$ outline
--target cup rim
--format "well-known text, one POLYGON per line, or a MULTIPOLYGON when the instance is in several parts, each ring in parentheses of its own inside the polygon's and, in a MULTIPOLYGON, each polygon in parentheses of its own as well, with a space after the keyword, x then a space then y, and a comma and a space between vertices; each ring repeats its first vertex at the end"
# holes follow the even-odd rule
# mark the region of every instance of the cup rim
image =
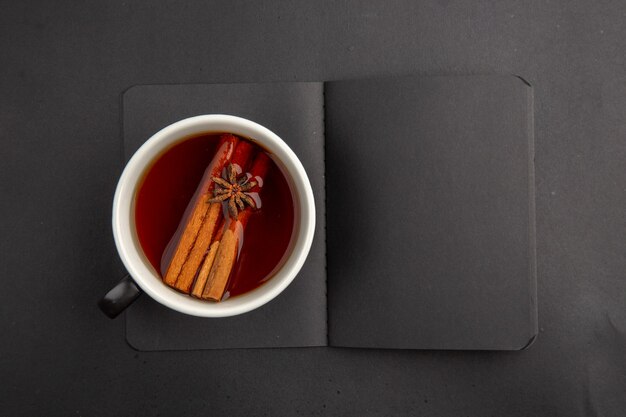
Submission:
POLYGON ((294 279, 302 267, 308 255, 313 241, 315 226, 315 208, 313 192, 307 174, 299 159, 287 144, 276 134, 260 124, 238 116, 219 114, 206 114, 187 118, 168 125, 153 135, 135 152, 126 165, 119 179, 113 200, 112 221, 114 239, 119 256, 131 277, 151 298, 166 306, 182 313, 202 317, 227 317, 245 313, 260 307, 278 296, 294 279), (174 290, 163 283, 161 278, 147 260, 139 244, 134 226, 134 203, 136 190, 148 166, 169 146, 186 137, 205 132, 228 132, 250 138, 258 142, 268 151, 278 159, 293 183, 292 192, 298 206, 294 232, 296 236, 292 243, 291 252, 278 271, 266 282, 250 292, 216 303, 199 300, 174 290))

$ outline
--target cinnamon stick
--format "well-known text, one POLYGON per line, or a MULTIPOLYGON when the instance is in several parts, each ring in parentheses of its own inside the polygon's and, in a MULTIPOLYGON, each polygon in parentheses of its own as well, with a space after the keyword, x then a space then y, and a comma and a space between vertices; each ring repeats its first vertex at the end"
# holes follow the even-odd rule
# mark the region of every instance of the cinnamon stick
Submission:
MULTIPOLYGON (((190 203, 191 209, 188 219, 181 234, 163 280, 168 285, 176 288, 176 282, 183 267, 197 238, 201 228, 212 204, 207 202, 210 197, 214 186, 211 178, 220 175, 224 167, 232 155, 234 149, 238 141, 236 137, 230 134, 225 134, 221 136, 217 151, 211 162, 206 170, 202 181, 194 197, 190 203)), ((215 204, 212 213, 219 212, 220 204, 215 204)))
MULTIPOLYGON (((200 228, 196 239, 194 243, 175 283, 175 288, 185 293, 189 293, 199 270, 211 243, 217 224, 222 213, 222 203, 213 203, 209 205, 207 214, 200 228)), ((239 167, 239 170, 246 168, 249 159, 254 148, 252 144, 246 141, 239 141, 236 146, 232 157, 229 163, 239 167)), ((206 196, 207 201, 213 196, 206 196)), ((214 177, 221 177, 221 173, 214 177)))
POLYGON ((239 221, 234 221, 230 223, 234 226, 228 228, 224 233, 216 254, 216 258, 213 264, 204 289, 202 295, 203 299, 215 301, 220 301, 224 294, 231 271, 237 256, 237 250, 238 238, 236 232, 242 230, 239 221))
POLYGON ((191 295, 197 298, 201 298, 211 268, 214 262, 224 229, 224 221, 222 221, 216 232, 216 235, 213 240, 206 255, 192 288, 191 295))
POLYGON ((192 246, 182 267, 173 288, 185 293, 189 293, 199 266, 211 241, 211 237, 214 233, 218 221, 222 211, 222 206, 219 202, 210 204, 205 217, 198 231, 196 239, 192 246))
MULTIPOLYGON (((234 265, 237 259, 240 246, 240 242, 243 243, 244 230, 252 212, 253 208, 247 208, 238 214, 237 218, 230 221, 227 228, 224 232, 218 248, 202 294, 203 299, 215 301, 220 301, 223 297, 234 265)), ((268 170, 270 161, 268 156, 264 153, 259 153, 255 159, 250 172, 253 177, 257 178, 257 186, 249 192, 252 193, 259 193, 263 183, 262 179, 264 178, 268 170)))

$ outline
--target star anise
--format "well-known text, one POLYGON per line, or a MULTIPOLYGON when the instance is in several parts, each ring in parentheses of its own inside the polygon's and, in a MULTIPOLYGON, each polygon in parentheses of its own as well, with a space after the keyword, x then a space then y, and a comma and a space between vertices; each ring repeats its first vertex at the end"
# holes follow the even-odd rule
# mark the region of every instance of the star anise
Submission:
POLYGON ((243 173, 239 179, 237 171, 233 164, 228 164, 226 171, 222 178, 216 177, 212 178, 216 185, 214 192, 214 197, 207 201, 210 203, 223 202, 227 200, 228 210, 231 216, 236 219, 239 211, 244 210, 246 205, 251 207, 255 207, 255 201, 246 193, 258 184, 256 181, 251 181, 247 174, 243 173))

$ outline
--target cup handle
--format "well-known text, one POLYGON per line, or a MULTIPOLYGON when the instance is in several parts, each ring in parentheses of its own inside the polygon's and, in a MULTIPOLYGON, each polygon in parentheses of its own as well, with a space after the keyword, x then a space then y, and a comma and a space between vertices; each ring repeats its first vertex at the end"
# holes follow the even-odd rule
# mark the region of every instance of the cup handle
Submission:
POLYGON ((142 291, 128 274, 122 280, 105 295, 98 303, 99 308, 110 318, 112 319, 116 317, 129 306, 141 295, 142 291))

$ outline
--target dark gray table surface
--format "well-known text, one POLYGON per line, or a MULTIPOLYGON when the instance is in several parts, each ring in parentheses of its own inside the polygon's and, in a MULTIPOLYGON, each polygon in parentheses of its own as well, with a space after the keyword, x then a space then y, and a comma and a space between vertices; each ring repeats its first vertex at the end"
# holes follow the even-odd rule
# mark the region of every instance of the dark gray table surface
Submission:
POLYGON ((395 1, 291 2, 192 1, 182 4, 166 1, 6 2, 0 4, 0 280, 0 409, 3 415, 274 415, 579 416, 621 416, 626 408, 626 31, 626 4, 622 1, 581 2, 559 1, 499 2, 395 1), (402 351, 323 348, 234 350, 137 353, 124 340, 124 320, 109 321, 95 307, 96 300, 124 273, 115 251, 109 223, 113 191, 120 171, 120 92, 134 84, 324 80, 397 74, 465 74, 469 73, 512 73, 524 76, 535 87, 536 166, 539 338, 528 351, 507 353, 402 351))

